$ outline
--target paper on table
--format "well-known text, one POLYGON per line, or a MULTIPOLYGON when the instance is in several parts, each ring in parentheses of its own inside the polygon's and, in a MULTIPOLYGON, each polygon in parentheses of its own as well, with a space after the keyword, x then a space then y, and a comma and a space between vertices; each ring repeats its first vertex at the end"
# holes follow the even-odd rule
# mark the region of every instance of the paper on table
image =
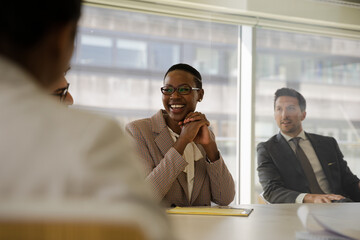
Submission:
POLYGON ((356 212, 356 210, 360 210, 354 206, 350 210, 354 212, 346 213, 345 209, 349 211, 349 208, 342 208, 346 205, 340 206, 332 206, 331 210, 330 208, 325 208, 321 210, 312 211, 310 207, 303 204, 298 210, 298 215, 303 225, 308 232, 301 232, 296 234, 297 240, 304 239, 313 239, 330 240, 334 239, 338 240, 347 239, 351 240, 360 239, 359 216, 356 212))
POLYGON ((212 215, 233 216, 238 216, 247 217, 251 213, 253 209, 242 208, 230 207, 214 206, 216 207, 177 207, 170 209, 167 210, 167 213, 172 214, 185 214, 204 215, 212 215))

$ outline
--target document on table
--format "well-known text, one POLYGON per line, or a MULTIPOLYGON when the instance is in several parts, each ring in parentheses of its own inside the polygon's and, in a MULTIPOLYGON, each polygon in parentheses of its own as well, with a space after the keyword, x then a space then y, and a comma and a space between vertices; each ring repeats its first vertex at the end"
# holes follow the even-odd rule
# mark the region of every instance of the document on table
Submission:
POLYGON ((183 214, 204 215, 212 215, 231 216, 235 216, 248 217, 252 211, 254 209, 246 208, 241 208, 226 206, 215 206, 213 207, 178 207, 172 208, 167 210, 167 213, 172 214, 183 214))
POLYGON ((296 233, 296 239, 299 240, 356 240, 356 239, 360 240, 360 205, 353 205, 350 203, 343 203, 341 204, 333 205, 329 208, 317 209, 306 205, 302 205, 298 210, 298 215, 303 225, 307 231, 299 232, 296 233))

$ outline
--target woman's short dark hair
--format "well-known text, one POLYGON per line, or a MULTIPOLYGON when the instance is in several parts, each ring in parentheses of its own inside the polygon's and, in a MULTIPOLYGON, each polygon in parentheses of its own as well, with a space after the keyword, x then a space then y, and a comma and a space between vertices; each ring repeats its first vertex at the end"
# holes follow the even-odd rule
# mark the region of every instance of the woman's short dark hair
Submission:
POLYGON ((194 77, 194 81, 196 85, 196 87, 201 89, 202 87, 202 78, 200 73, 193 67, 187 64, 182 63, 178 63, 170 67, 166 73, 165 72, 164 79, 165 79, 168 73, 175 70, 180 70, 185 71, 193 75, 194 77))
POLYGON ((295 90, 291 88, 280 88, 282 89, 278 89, 275 93, 274 102, 274 110, 275 108, 275 104, 277 99, 282 96, 288 96, 297 98, 298 100, 299 105, 302 112, 304 112, 306 109, 306 101, 304 97, 298 92, 295 90))
POLYGON ((63 0, 59 1, 39 0, 34 1, 24 0, 7 0, 1 2, 0 9, 0 43, 3 42, 11 46, 18 47, 22 49, 29 49, 36 44, 50 31, 55 27, 74 21, 78 20, 81 14, 81 0, 63 0))

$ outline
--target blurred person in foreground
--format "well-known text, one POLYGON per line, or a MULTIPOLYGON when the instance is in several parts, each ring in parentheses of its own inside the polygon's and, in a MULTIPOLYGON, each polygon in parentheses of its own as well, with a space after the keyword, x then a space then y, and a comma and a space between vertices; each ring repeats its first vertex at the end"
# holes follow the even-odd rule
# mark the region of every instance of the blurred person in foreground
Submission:
MULTIPOLYGON (((29 220, 29 215, 39 217, 38 211, 47 211, 57 214, 68 211, 67 203, 79 202, 83 204, 94 204, 93 212, 101 210, 102 206, 115 205, 118 211, 116 216, 125 222, 139 224, 148 239, 172 239, 165 213, 158 207, 143 180, 139 163, 132 153, 128 139, 115 121, 88 113, 66 108, 52 100, 47 90, 55 87, 67 68, 73 51, 77 25, 81 10, 81 0, 49 1, 45 0, 33 1, 3 1, 0 8, 0 137, 0 217, 11 216, 12 211, 17 217, 24 213, 29 220)), ((79 205, 75 212, 83 210, 79 205)))
POLYGON ((146 181, 152 184, 156 195, 166 207, 183 206, 210 206, 212 202, 221 205, 227 205, 232 202, 235 194, 234 181, 217 147, 214 134, 209 127, 210 123, 204 114, 196 111, 197 103, 202 101, 204 94, 201 75, 196 69, 189 65, 180 63, 172 66, 165 74, 161 91, 164 110, 160 110, 150 118, 143 119, 132 122, 125 127, 135 140, 138 151, 144 164, 147 176, 146 181))
POLYGON ((289 88, 282 88, 275 91, 274 104, 274 116, 280 131, 277 135, 271 137, 268 141, 259 143, 257 147, 258 169, 259 179, 264 190, 263 195, 266 200, 271 203, 326 203, 348 201, 360 201, 360 183, 358 178, 352 173, 343 157, 335 138, 305 132, 302 127, 302 122, 306 116, 306 100, 300 93, 293 89, 289 88))
POLYGON ((68 106, 73 105, 74 101, 72 96, 69 90, 70 82, 69 84, 65 76, 70 69, 70 67, 68 67, 68 68, 60 78, 57 82, 57 84, 53 86, 50 90, 51 95, 55 96, 60 102, 68 106))

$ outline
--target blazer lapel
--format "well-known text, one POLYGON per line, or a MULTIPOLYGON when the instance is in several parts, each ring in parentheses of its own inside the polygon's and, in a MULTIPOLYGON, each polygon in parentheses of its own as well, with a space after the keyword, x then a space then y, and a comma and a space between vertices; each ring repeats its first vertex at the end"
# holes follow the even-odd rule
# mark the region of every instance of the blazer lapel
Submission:
POLYGON ((333 191, 332 186, 334 185, 330 182, 332 178, 330 172, 330 170, 328 165, 328 161, 334 158, 333 157, 331 154, 332 152, 327 149, 329 145, 327 144, 329 143, 323 144, 321 140, 317 139, 316 136, 309 134, 305 133, 308 139, 309 139, 321 165, 324 173, 326 177, 329 182, 329 185, 332 191, 333 191))
MULTIPOLYGON (((152 131, 155 137, 154 138, 155 143, 158 148, 162 154, 164 156, 174 144, 174 142, 170 134, 165 121, 162 114, 162 110, 159 110, 156 114, 151 117, 151 123, 152 131)), ((157 161, 156 166, 158 163, 157 161)))
POLYGON ((188 205, 190 205, 188 189, 187 178, 187 174, 184 172, 182 172, 178 175, 177 180, 183 189, 185 193, 186 197, 186 198, 188 205))
POLYGON ((169 133, 169 130, 166 128, 164 128, 155 138, 155 142, 157 146, 161 152, 164 157, 165 155, 174 144, 174 142, 172 138, 169 133))
MULTIPOLYGON (((162 110, 159 110, 159 112, 152 116, 151 119, 151 123, 153 132, 156 136, 154 141, 162 154, 164 156, 174 144, 174 142, 170 134, 167 126, 163 116, 162 110)), ((182 172, 178 175, 177 180, 180 184, 184 190, 187 199, 189 199, 188 192, 187 179, 187 175, 183 172, 182 172)), ((159 161, 154 164, 159 165, 159 161)))
MULTIPOLYGON (((194 163, 195 172, 194 176, 194 184, 192 193, 191 198, 190 204, 194 204, 193 203, 197 198, 200 192, 204 182, 206 175, 206 166, 205 157, 201 159, 200 159, 194 163)), ((206 156, 206 154, 204 150, 200 144, 196 144, 197 146, 200 150, 203 156, 206 156)))
POLYGON ((273 155, 273 159, 276 159, 277 165, 279 167, 286 170, 287 169, 293 169, 297 172, 305 176, 299 161, 298 161, 294 152, 291 148, 289 144, 279 132, 278 134, 274 140, 274 144, 271 145, 271 147, 270 151, 273 155))

